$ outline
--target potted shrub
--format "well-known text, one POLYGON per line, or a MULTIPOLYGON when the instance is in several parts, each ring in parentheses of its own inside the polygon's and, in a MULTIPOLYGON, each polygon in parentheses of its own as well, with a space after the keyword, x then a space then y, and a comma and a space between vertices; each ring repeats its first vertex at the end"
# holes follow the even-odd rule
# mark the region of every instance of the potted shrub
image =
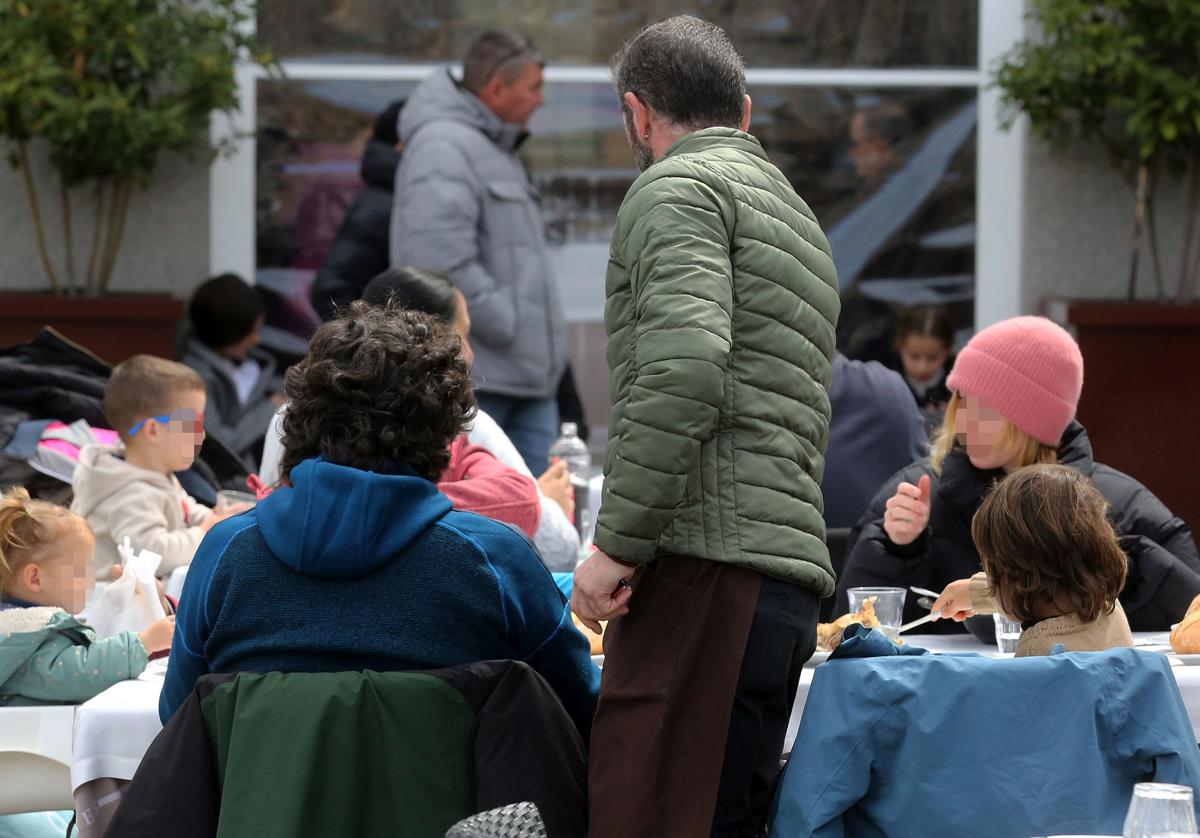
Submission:
POLYGON ((168 151, 200 161, 211 159, 234 139, 210 140, 210 116, 214 111, 228 113, 238 110, 235 65, 240 61, 271 62, 246 29, 255 11, 241 0, 0 0, 0 138, 7 143, 10 161, 20 172, 46 285, 45 293, 6 294, 0 304, 0 344, 27 339, 44 323, 51 323, 113 362, 140 350, 170 355, 183 303, 167 295, 115 295, 108 294, 131 203, 150 182, 161 154, 168 151), (57 182, 37 179, 30 165, 30 150, 37 145, 48 155, 57 182), (81 242, 73 221, 91 215, 91 233, 81 242), (56 205, 61 226, 53 229, 45 220, 49 206, 56 205))
POLYGON ((1200 526, 1200 496, 1194 492, 1193 477, 1200 472, 1200 447, 1195 444, 1193 422, 1200 414, 1200 389, 1186 384, 1200 358, 1200 306, 1194 301, 1200 272, 1200 74, 1200 5, 1192 0, 1032 0, 1029 16, 1038 34, 1016 45, 1000 64, 994 76, 1010 123, 1017 113, 1027 114, 1032 133, 1058 151, 1076 143, 1086 143, 1128 182, 1131 231, 1126 299, 1106 301, 1048 301, 1046 312, 1074 328, 1086 361, 1086 383, 1078 413, 1091 434, 1099 459, 1129 472, 1147 484, 1178 514, 1200 526), (1160 183, 1183 180, 1188 184, 1183 243, 1178 253, 1159 253, 1154 202, 1160 183), (1135 302, 1140 255, 1149 250, 1154 298, 1135 302))

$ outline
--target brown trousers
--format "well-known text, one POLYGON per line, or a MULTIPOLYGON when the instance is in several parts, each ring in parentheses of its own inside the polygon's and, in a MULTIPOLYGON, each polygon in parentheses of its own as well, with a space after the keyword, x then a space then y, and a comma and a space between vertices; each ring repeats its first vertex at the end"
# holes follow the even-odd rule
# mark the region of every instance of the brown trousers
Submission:
POLYGON ((629 614, 609 624, 604 641, 605 657, 598 708, 592 730, 589 771, 589 838, 631 838, 635 836, 701 838, 710 834, 721 775, 732 708, 744 652, 754 616, 762 576, 748 569, 685 557, 664 556, 637 571, 631 582, 634 591, 629 614))

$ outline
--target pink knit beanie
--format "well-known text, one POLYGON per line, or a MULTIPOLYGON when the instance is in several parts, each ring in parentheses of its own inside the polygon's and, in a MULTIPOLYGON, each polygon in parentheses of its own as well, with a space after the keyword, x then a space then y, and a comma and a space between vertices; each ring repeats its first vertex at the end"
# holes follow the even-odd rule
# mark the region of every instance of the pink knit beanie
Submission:
POLYGON ((980 397, 1026 434, 1047 445, 1057 447, 1068 424, 1074 418, 1083 383, 1083 359, 1077 344, 1063 328, 1043 317, 1020 316, 991 325, 975 335, 958 356, 947 382, 949 388, 962 394, 980 397))

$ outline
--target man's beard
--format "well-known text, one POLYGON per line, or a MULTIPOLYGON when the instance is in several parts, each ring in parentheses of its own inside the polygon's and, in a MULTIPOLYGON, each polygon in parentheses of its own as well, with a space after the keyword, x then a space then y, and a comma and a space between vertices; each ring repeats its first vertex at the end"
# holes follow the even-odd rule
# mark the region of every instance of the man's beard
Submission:
POLYGON ((655 162, 651 148, 637 136, 630 113, 626 110, 624 120, 630 146, 633 153, 635 165, 640 172, 644 172, 655 162))

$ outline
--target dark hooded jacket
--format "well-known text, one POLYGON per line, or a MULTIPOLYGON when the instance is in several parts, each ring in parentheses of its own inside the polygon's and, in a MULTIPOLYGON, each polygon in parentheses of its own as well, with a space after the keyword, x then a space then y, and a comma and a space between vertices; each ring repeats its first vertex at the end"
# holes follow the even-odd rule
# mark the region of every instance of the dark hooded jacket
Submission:
POLYGON ((361 164, 361 176, 365 185, 347 213, 333 245, 313 284, 311 295, 313 306, 324 321, 330 319, 336 309, 359 299, 370 280, 389 267, 389 230, 396 170, 400 161, 400 152, 380 140, 372 139, 366 147, 361 164))
MULTIPOLYGON (((968 577, 982 569, 970 531, 971 521, 990 486, 1003 475, 998 471, 982 471, 972 466, 965 452, 957 448, 944 461, 941 476, 934 473, 927 459, 910 465, 891 478, 878 492, 851 537, 847 561, 837 587, 836 615, 847 612, 847 589, 860 586, 918 586, 939 592, 952 581, 968 577), (901 481, 915 484, 926 473, 932 478, 931 517, 925 533, 909 546, 893 544, 882 527, 885 505, 901 481)), ((1059 462, 1088 476, 1109 504, 1109 516, 1128 558, 1128 577, 1120 600, 1133 631, 1162 631, 1179 621, 1200 589, 1200 556, 1189 528, 1145 487, 1125 473, 1095 462, 1088 435, 1082 425, 1074 421, 1065 432, 1058 450, 1059 462)), ((928 625, 929 633, 962 632, 961 624, 939 621, 928 625)), ((911 595, 906 600, 904 620, 909 621, 926 614, 911 595)))
POLYGON ((565 600, 528 539, 512 528, 478 515, 453 510, 451 502, 432 483, 399 466, 391 473, 377 473, 336 465, 318 458, 303 462, 291 471, 292 486, 276 490, 250 511, 214 526, 197 551, 179 606, 169 668, 159 707, 164 723, 186 699, 198 677, 211 673, 268 672, 408 671, 440 668, 486 660, 511 659, 528 663, 550 683, 587 741, 600 676, 591 660, 588 641, 574 628, 565 600))

